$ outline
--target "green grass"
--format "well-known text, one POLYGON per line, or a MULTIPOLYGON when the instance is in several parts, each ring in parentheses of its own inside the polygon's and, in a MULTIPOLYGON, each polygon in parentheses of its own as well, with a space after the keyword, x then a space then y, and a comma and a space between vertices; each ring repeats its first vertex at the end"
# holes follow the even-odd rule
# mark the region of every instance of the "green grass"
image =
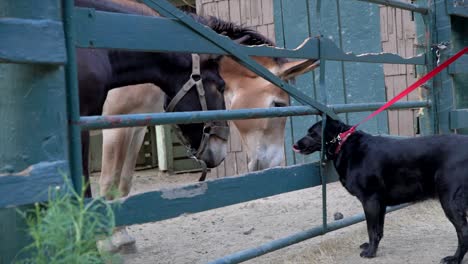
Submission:
POLYGON ((118 262, 118 256, 106 253, 100 254, 96 246, 96 241, 111 235, 112 231, 115 226, 115 221, 113 212, 110 206, 101 199, 94 199, 88 202, 84 199, 84 187, 80 194, 74 191, 69 182, 66 183, 67 188, 53 189, 49 190, 49 200, 45 203, 36 203, 31 211, 19 212, 25 218, 28 228, 28 233, 32 238, 33 242, 21 251, 16 263, 21 264, 26 264, 33 263, 37 264, 84 263, 111 263, 118 262))

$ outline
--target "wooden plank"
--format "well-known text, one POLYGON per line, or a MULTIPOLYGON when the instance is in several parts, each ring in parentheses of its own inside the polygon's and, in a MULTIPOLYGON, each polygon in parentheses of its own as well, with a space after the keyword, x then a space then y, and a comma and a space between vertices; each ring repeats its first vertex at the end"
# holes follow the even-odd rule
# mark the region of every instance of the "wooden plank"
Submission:
MULTIPOLYGON (((406 76, 406 80, 407 86, 408 86, 414 83, 417 79, 414 74, 414 65, 413 67, 409 67, 412 65, 408 65, 409 71, 408 69, 408 73, 406 76)), ((415 91, 414 91, 408 95, 408 99, 409 101, 418 100, 424 100, 421 95, 421 88, 419 88, 415 91)))
POLYGON ((227 154, 227 155, 224 162, 225 164, 225 168, 226 176, 233 176, 237 174, 237 166, 235 152, 231 152, 227 154))
POLYGON ((41 162, 30 166, 21 172, 6 174, 0 174, 0 208, 11 207, 45 201, 49 198, 49 188, 64 188, 64 181, 66 176, 61 174, 69 171, 69 166, 67 161, 55 161, 53 162, 41 162))
MULTIPOLYGON (((406 42, 404 38, 405 34, 404 33, 404 25, 403 14, 403 10, 397 8, 395 16, 396 15, 395 23, 397 39, 396 38, 397 44, 397 49, 396 53, 404 57, 406 56, 406 42)), ((400 64, 397 65, 398 69, 398 74, 406 74, 406 65, 400 64)))
POLYGON ((250 3, 251 24, 249 25, 254 26, 262 25, 262 8, 261 4, 262 4, 261 0, 251 0, 250 3))
POLYGON ((218 17, 218 4, 217 2, 213 2, 211 3, 207 3, 203 5, 203 14, 206 16, 211 16, 218 17))
POLYGON ((276 42, 275 25, 273 24, 269 24, 268 26, 267 24, 268 30, 268 35, 267 35, 269 39, 273 41, 275 44, 276 42))
POLYGON ((203 4, 201 0, 196 0, 195 2, 196 6, 196 10, 197 14, 202 16, 204 15, 203 12, 203 4))
MULTIPOLYGON (((395 17, 396 12, 395 8, 387 8, 387 12, 388 24, 387 23, 388 31, 387 29, 388 35, 388 41, 383 43, 382 46, 384 51, 387 52, 394 53, 398 53, 397 45, 396 26, 396 21, 395 17)), ((398 73, 398 65, 392 64, 384 64, 384 71, 386 76, 390 76, 397 75, 398 73)))
POLYGON ((404 39, 408 39, 410 38, 415 39, 416 37, 416 26, 414 21, 412 21, 412 15, 410 11, 403 10, 403 25, 404 39))
POLYGON ((455 129, 468 128, 468 109, 456 109, 458 110, 454 110, 450 111, 450 119, 449 117, 450 123, 450 129, 455 129))
POLYGON ((393 35, 395 31, 395 11, 396 9, 392 7, 388 7, 387 10, 387 14, 388 24, 387 22, 388 29, 387 31, 389 35, 393 35))
POLYGON ((214 169, 210 169, 207 174, 206 178, 207 180, 216 179, 218 178, 217 173, 215 167, 214 169))
MULTIPOLYGON (((398 111, 396 110, 389 110, 388 113, 389 133, 393 135, 398 135, 399 130, 398 129, 398 111)), ((395 94, 394 87, 394 77, 392 76, 387 76, 385 79, 387 98, 393 98, 395 94)))
POLYGON ((230 21, 238 24, 242 24, 241 18, 240 5, 240 0, 229 0, 229 5, 230 21))
POLYGON ((166 189, 138 194, 116 202, 115 213, 117 225, 128 225, 163 220, 179 216, 185 213, 194 213, 261 198, 287 192, 298 190, 315 186, 321 184, 318 165, 313 163, 283 168, 275 168, 245 175, 237 177, 228 177, 221 179, 207 181, 173 189, 166 189))
POLYGON ((240 20, 242 23, 243 24, 247 26, 251 26, 252 25, 251 10, 250 4, 250 0, 240 0, 240 20))
POLYGON ((388 23, 389 23, 387 14, 388 14, 387 8, 389 8, 385 6, 381 6, 380 9, 380 24, 381 32, 380 30, 381 36, 381 41, 384 42, 388 41, 388 30, 387 32, 388 27, 388 23))
POLYGON ((174 170, 173 154, 173 150, 172 135, 171 129, 169 125, 163 125, 161 126, 156 126, 155 131, 156 129, 156 133, 158 164, 159 170, 163 171, 174 170))
POLYGON ((152 126, 147 129, 149 129, 148 136, 149 134, 150 147, 149 145, 151 156, 151 164, 153 168, 158 165, 157 145, 156 132, 156 127, 154 126, 152 126))
POLYGON ((235 152, 242 151, 243 149, 242 142, 239 131, 238 130, 231 122, 230 125, 230 129, 229 148, 229 152, 235 152))
POLYGON ((179 159, 188 158, 187 155, 187 150, 184 145, 178 144, 173 144, 173 149, 172 154, 173 152, 173 158, 175 159, 179 159))
POLYGON ((274 24, 273 5, 272 0, 262 0, 261 4, 262 16, 262 25, 274 24))
POLYGON ((224 20, 231 21, 230 17, 229 2, 230 1, 224 0, 222 1, 217 2, 218 4, 218 8, 217 6, 218 12, 218 18, 220 18, 224 20))
POLYGON ((242 174, 246 174, 248 171, 248 161, 246 152, 242 151, 243 152, 236 152, 235 154, 236 158, 237 170, 237 174, 241 175, 242 174))
POLYGON ((217 176, 218 178, 222 178, 226 176, 226 172, 225 165, 226 161, 223 161, 220 165, 216 167, 217 176))
POLYGON ((395 24, 397 39, 399 40, 403 40, 404 36, 403 31, 403 23, 402 10, 400 9, 396 9, 395 12, 395 24))
POLYGON ((88 158, 89 162, 89 171, 92 172, 96 172, 101 171, 102 155, 102 142, 103 140, 101 131, 93 131, 90 134, 89 156, 88 158))
POLYGON ((413 110, 409 109, 405 109, 403 110, 399 110, 399 135, 402 136, 414 136, 415 132, 414 131, 414 127, 413 110))
MULTIPOLYGON (((405 110, 398 110, 398 134, 402 136, 410 136, 414 135, 414 133, 413 114, 411 110, 405 110)), ((402 75, 398 76, 394 76, 394 88, 395 94, 400 92, 404 90, 407 86, 406 79, 406 75, 402 75)), ((406 101, 408 100, 408 96, 407 96, 400 101, 406 101)))
POLYGON ((269 37, 268 29, 268 25, 260 25, 256 27, 257 28, 255 29, 263 35, 269 37))
POLYGON ((0 42, 0 62, 27 63, 41 63, 48 64, 63 65, 66 61, 64 34, 62 23, 57 21, 47 20, 37 20, 0 17, 0 36, 4 36, 0 42))
POLYGON ((189 172, 200 171, 201 170, 201 166, 196 161, 192 159, 185 158, 183 159, 174 159, 173 164, 175 174, 176 173, 182 173, 189 172))

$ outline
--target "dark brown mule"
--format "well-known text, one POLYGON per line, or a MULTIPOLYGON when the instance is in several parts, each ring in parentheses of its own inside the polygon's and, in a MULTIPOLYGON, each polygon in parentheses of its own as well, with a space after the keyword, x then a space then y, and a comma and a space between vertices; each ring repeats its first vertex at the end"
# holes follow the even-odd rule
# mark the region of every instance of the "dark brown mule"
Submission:
MULTIPOLYGON (((87 49, 77 48, 78 75, 80 99, 80 112, 81 116, 101 115, 103 105, 109 90, 122 86, 146 83, 152 83, 160 87, 171 100, 190 79, 193 72, 192 66, 193 55, 185 53, 156 53, 98 49, 87 49)), ((214 167, 220 164, 226 155, 227 145, 227 139, 225 133, 211 133, 208 140, 204 140, 204 124, 187 124, 180 126, 181 132, 193 149, 198 149, 202 140, 207 143, 197 158, 204 161, 208 167, 214 167)), ((220 110, 225 109, 223 91, 225 83, 219 74, 219 60, 222 56, 200 55, 199 59, 200 77, 205 91, 206 109, 211 110, 220 110)), ((135 7, 137 4, 129 2, 129 4, 107 0, 94 1, 88 0, 75 0, 75 6, 92 8, 102 11, 136 14, 142 14, 141 10, 135 7)), ((175 105, 173 111, 190 111, 205 110, 194 85, 175 105)), ((85 180, 89 180, 88 163, 89 141, 89 131, 82 131, 83 172, 85 180)), ((214 121, 210 125, 227 128, 227 123, 223 121, 214 121)), ((91 196, 89 187, 86 195, 91 196)), ((160 37, 163 42, 163 36, 150 36, 160 37)))

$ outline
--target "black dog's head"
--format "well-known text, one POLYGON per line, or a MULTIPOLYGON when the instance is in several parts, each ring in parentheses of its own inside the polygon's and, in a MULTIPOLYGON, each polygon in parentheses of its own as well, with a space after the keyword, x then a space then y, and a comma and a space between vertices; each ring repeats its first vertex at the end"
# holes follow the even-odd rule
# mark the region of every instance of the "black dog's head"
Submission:
MULTIPOLYGON (((322 130, 322 121, 319 121, 309 128, 306 135, 295 143, 293 146, 294 151, 304 155, 308 155, 317 151, 321 150, 322 130)), ((331 119, 327 119, 325 131, 325 138, 326 150, 328 155, 333 154, 337 143, 332 142, 337 136, 337 135, 351 128, 343 122, 331 119)))

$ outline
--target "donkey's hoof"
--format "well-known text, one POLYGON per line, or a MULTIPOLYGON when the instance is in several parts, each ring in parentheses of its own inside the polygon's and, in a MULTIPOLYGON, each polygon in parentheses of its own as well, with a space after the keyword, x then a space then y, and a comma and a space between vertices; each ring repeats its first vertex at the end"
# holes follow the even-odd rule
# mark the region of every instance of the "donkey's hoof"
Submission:
POLYGON ((119 247, 119 253, 124 254, 132 254, 137 253, 137 248, 135 243, 131 243, 129 244, 124 244, 119 247))
POLYGON ((127 232, 126 228, 120 228, 115 230, 114 234, 112 236, 112 244, 117 247, 119 252, 123 254, 127 254, 134 253, 137 251, 136 246, 136 241, 134 237, 130 236, 127 232))
POLYGON ((112 242, 110 238, 108 238, 101 240, 97 241, 97 248, 100 253, 101 254, 112 253, 116 253, 120 250, 119 249, 116 245, 115 246, 112 242))

